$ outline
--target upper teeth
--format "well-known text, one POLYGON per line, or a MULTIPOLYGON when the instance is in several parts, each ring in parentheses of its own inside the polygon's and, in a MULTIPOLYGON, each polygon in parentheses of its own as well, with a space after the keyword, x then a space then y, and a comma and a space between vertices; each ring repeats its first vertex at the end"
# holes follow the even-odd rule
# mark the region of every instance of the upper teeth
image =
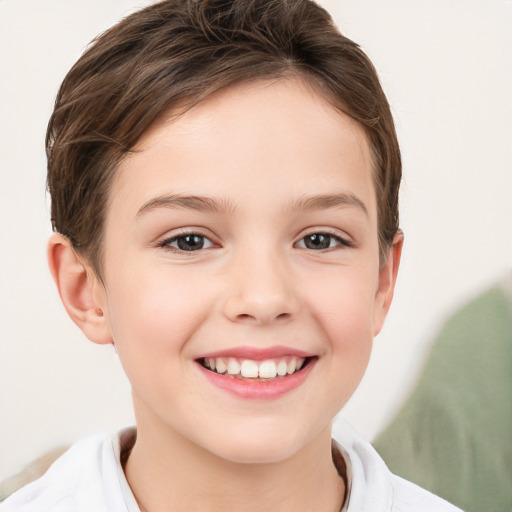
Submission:
POLYGON ((272 359, 260 361, 245 359, 242 360, 234 358, 204 358, 204 365, 220 374, 227 373, 234 376, 240 375, 245 378, 257 378, 270 379, 279 376, 290 375, 297 371, 303 366, 305 359, 298 357, 288 357, 276 360, 272 359))

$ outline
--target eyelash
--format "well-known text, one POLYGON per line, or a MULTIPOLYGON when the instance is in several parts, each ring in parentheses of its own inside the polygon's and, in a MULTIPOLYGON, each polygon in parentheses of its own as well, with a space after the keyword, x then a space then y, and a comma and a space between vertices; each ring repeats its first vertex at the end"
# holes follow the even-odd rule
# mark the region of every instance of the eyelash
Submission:
POLYGON ((198 250, 205 249, 215 246, 214 242, 210 240, 210 238, 203 234, 193 231, 188 232, 183 232, 172 237, 165 239, 157 245, 158 247, 175 252, 182 253, 186 253, 197 252, 198 250), (179 243, 179 241, 184 239, 187 237, 196 237, 202 239, 203 243, 207 241, 211 244, 210 247, 206 247, 206 248, 202 246, 195 250, 189 250, 183 249, 179 247, 174 247, 170 244, 179 243))
MULTIPOLYGON (((305 241, 304 240, 309 237, 316 236, 328 237, 329 241, 334 240, 337 242, 337 246, 343 246, 344 247, 351 248, 355 247, 354 242, 337 234, 331 232, 327 230, 324 231, 316 231, 308 233, 301 238, 299 242, 305 241)), ((323 249, 318 250, 318 252, 328 251, 326 250, 332 249, 336 246, 332 247, 330 246, 323 249)), ((302 248, 309 249, 308 247, 304 247, 302 248)))
MULTIPOLYGON (((170 251, 181 253, 188 253, 197 252, 204 249, 208 249, 215 246, 215 242, 205 235, 198 232, 191 231, 189 232, 184 232, 162 241, 157 246, 170 251), (173 243, 179 244, 180 241, 187 237, 193 237, 200 238, 202 242, 203 242, 199 248, 189 250, 178 247, 172 246, 173 243), (208 241, 210 245, 208 247, 204 247, 204 241, 208 241)), ((327 231, 316 231, 304 235, 295 245, 303 241, 309 237, 317 236, 321 237, 325 237, 329 239, 329 246, 324 248, 317 249, 313 249, 304 245, 301 249, 308 249, 317 252, 324 252, 337 246, 341 246, 349 248, 352 248, 356 245, 351 241, 337 234, 327 231), (336 245, 331 247, 330 244, 333 239, 336 243, 336 245)))

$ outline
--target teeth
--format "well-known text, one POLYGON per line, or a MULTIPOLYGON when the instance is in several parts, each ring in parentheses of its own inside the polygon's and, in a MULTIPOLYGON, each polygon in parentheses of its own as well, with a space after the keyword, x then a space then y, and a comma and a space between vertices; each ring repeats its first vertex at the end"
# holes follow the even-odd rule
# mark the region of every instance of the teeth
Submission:
POLYGON ((230 358, 228 361, 227 370, 228 374, 232 375, 236 375, 240 373, 240 369, 241 369, 240 365, 236 359, 230 358))
POLYGON ((226 372, 227 368, 226 364, 225 363, 222 359, 217 359, 216 362, 216 369, 217 373, 222 374, 226 372))
POLYGON ((276 370, 276 371, 279 376, 283 376, 287 374, 287 363, 285 360, 281 360, 278 364, 276 370))
POLYGON ((242 376, 242 377, 249 378, 254 378, 258 377, 259 373, 258 364, 254 361, 248 360, 244 360, 241 365, 240 372, 242 376))
POLYGON ((273 360, 269 360, 261 363, 259 369, 259 377, 262 378, 275 378, 278 372, 276 368, 276 364, 273 360))
POLYGON ((204 366, 219 374, 223 374, 227 373, 232 376, 238 376, 244 378, 257 379, 255 378, 266 379, 272 379, 278 376, 281 377, 292 374, 301 369, 305 361, 305 358, 289 357, 281 359, 273 360, 256 361, 247 359, 241 360, 234 358, 222 359, 224 358, 204 358, 204 366))

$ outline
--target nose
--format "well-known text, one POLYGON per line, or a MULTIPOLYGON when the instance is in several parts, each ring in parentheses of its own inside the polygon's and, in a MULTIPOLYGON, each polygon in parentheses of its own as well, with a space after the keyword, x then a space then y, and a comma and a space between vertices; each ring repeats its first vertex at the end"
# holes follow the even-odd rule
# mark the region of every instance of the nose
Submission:
POLYGON ((288 265, 275 253, 269 252, 265 254, 254 254, 250 257, 241 257, 232 269, 229 292, 224 304, 224 313, 231 321, 264 325, 276 323, 286 323, 295 317, 300 307, 300 301, 295 289, 293 275, 288 265))

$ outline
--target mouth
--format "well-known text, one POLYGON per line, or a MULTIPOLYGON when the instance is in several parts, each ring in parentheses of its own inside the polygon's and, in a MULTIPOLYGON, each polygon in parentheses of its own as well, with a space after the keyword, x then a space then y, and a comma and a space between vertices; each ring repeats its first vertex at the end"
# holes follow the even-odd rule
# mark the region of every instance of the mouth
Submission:
POLYGON ((218 375, 222 375, 236 379, 243 380, 266 382, 283 379, 302 371, 316 358, 314 357, 303 357, 289 356, 272 359, 259 360, 230 357, 206 357, 198 359, 197 362, 205 369, 218 375))
POLYGON ((266 350, 252 350, 242 349, 228 354, 224 353, 210 354, 196 359, 197 366, 208 382, 212 384, 219 389, 241 398, 263 401, 277 399, 300 387, 307 380, 318 360, 318 356, 302 353, 290 354, 289 350, 280 349, 266 350))

